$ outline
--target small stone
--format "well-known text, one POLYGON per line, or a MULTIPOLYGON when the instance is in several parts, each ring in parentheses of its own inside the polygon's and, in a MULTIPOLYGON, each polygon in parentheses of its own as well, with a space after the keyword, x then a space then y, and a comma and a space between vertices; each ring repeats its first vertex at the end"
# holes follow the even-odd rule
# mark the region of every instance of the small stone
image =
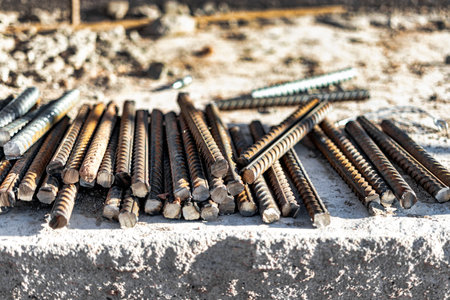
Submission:
POLYGON ((0 67, 0 82, 3 83, 7 83, 9 79, 10 70, 6 67, 0 67))
POLYGON ((13 78, 12 85, 16 87, 23 87, 31 85, 31 80, 23 75, 24 74, 16 74, 14 73, 12 77, 13 78))
POLYGON ((161 12, 158 7, 158 6, 151 4, 149 5, 143 5, 135 7, 131 10, 131 14, 134 16, 139 17, 145 17, 151 19, 156 19, 160 17, 161 16, 161 12))
POLYGON ((149 78, 154 79, 152 80, 157 80, 160 78, 165 66, 163 63, 159 62, 154 62, 150 64, 147 74, 148 73, 149 78))
POLYGON ((112 1, 108 3, 106 11, 108 16, 112 18, 117 20, 122 19, 126 16, 127 13, 129 8, 129 4, 128 1, 112 1))
POLYGON ((147 35, 156 37, 160 37, 166 35, 179 35, 191 33, 195 32, 196 26, 196 22, 194 18, 190 16, 186 15, 164 15, 142 30, 140 34, 147 35))
POLYGON ((190 15, 190 9, 188 5, 180 3, 176 1, 167 1, 164 6, 164 10, 165 14, 178 15, 190 15))

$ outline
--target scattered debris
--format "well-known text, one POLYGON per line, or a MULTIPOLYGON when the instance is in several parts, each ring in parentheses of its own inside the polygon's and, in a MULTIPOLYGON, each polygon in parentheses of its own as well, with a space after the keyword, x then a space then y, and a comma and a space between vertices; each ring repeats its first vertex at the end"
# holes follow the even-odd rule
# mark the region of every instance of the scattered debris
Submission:
POLYGON ((126 15, 128 11, 129 7, 129 2, 127 1, 110 1, 107 5, 106 11, 107 15, 113 19, 119 20, 124 18, 126 15))

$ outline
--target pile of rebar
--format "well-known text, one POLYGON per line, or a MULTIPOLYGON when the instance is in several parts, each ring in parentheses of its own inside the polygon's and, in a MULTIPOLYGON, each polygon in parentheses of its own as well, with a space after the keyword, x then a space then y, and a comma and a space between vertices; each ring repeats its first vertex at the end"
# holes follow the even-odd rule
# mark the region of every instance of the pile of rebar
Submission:
MULTIPOLYGON (((14 206, 17 201, 31 201, 36 199, 42 203, 53 205, 49 224, 53 229, 68 225, 80 189, 104 189, 106 197, 103 208, 103 217, 120 222, 121 227, 134 227, 142 210, 149 215, 161 214, 168 219, 202 220, 211 221, 222 215, 238 213, 246 217, 259 213, 264 223, 272 223, 283 217, 295 217, 304 206, 315 228, 330 224, 330 214, 311 181, 294 149, 295 145, 307 136, 359 198, 371 216, 380 214, 397 199, 403 208, 410 208, 417 200, 416 194, 397 171, 390 160, 399 166, 440 203, 450 200, 450 172, 430 156, 391 121, 385 120, 381 123, 382 130, 363 116, 347 123, 345 132, 326 119, 333 97, 322 97, 312 94, 296 104, 298 108, 278 125, 267 130, 260 121, 252 121, 248 128, 233 126, 229 127, 223 121, 219 110, 220 102, 207 104, 204 111, 197 109, 187 93, 179 93, 177 101, 182 113, 138 110, 134 101, 125 101, 120 117, 116 103, 82 104, 72 122, 65 115, 74 105, 80 95, 77 90, 70 91, 58 99, 42 106, 37 106, 39 93, 34 87, 6 103, 0 102, 0 130, 5 157, 0 161, 0 206, 2 212, 14 206), (251 139, 245 134, 248 129, 251 139)), ((278 85, 274 91, 281 95, 303 91, 308 82, 315 88, 338 83, 355 72, 334 72, 322 82, 316 78, 296 82, 288 89, 278 85)), ((270 89, 262 94, 276 99, 270 89)))

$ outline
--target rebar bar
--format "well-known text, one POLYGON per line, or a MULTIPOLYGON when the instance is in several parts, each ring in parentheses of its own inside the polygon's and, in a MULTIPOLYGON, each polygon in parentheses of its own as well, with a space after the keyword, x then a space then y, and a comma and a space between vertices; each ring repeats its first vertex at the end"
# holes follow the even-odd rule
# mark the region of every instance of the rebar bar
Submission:
POLYGON ((41 203, 50 204, 54 202, 57 196, 60 184, 57 178, 51 175, 47 174, 36 195, 38 199, 41 203))
POLYGON ((450 171, 446 168, 429 154, 425 149, 416 143, 413 139, 408 136, 408 134, 396 126, 392 121, 388 120, 383 120, 381 123, 382 130, 390 136, 402 147, 407 151, 420 163, 425 167, 446 185, 450 187, 450 171))
POLYGON ((97 183, 105 188, 110 188, 113 184, 115 179, 114 172, 117 144, 118 143, 119 127, 118 120, 116 120, 116 124, 110 139, 105 153, 102 159, 97 175, 97 183))
POLYGON ((17 196, 21 201, 31 201, 38 187, 45 172, 46 165, 52 156, 68 125, 70 119, 66 116, 49 132, 35 157, 30 165, 19 186, 17 196))
POLYGON ((96 128, 101 116, 102 116, 105 106, 103 103, 98 103, 90 112, 81 130, 71 153, 63 170, 61 174, 64 184, 73 184, 79 181, 79 173, 78 171, 81 165, 88 147, 96 128))
POLYGON ((5 179, 11 169, 13 165, 11 161, 6 159, 4 159, 0 161, 0 184, 5 179))
POLYGON ((305 118, 301 120, 286 132, 278 139, 258 155, 252 162, 242 169, 243 178, 246 183, 252 183, 270 167, 273 163, 286 153, 289 149, 293 147, 305 136, 311 131, 313 127, 322 121, 331 109, 330 103, 325 102, 321 102, 305 116, 305 118))
POLYGON ((196 220, 200 219, 200 210, 197 203, 193 201, 185 201, 183 204, 182 211, 182 215, 185 220, 196 220))
POLYGON ((446 186, 428 170, 411 156, 407 151, 402 148, 391 138, 384 133, 365 117, 361 116, 356 119, 382 150, 420 185, 439 202, 445 202, 450 200, 450 188, 446 186))
POLYGON ((153 109, 151 116, 151 124, 150 128, 151 132, 150 137, 150 159, 149 164, 150 172, 149 177, 150 191, 145 203, 145 212, 151 215, 160 213, 163 203, 159 196, 164 192, 164 168, 163 164, 164 160, 164 147, 165 141, 163 119, 164 117, 162 112, 157 109, 153 109))
POLYGON ((169 155, 166 153, 164 153, 163 163, 164 167, 164 194, 159 195, 160 199, 164 200, 164 205, 162 209, 162 213, 165 218, 172 219, 180 219, 181 215, 181 202, 180 198, 174 196, 173 190, 173 186, 170 162, 169 155))
POLYGON ((221 119, 220 114, 216 105, 212 103, 206 106, 205 110, 207 119, 210 126, 210 130, 215 141, 222 153, 222 154, 227 161, 229 167, 226 176, 224 177, 224 181, 227 187, 228 192, 233 196, 237 195, 244 190, 244 185, 241 179, 237 169, 236 164, 233 159, 233 150, 230 143, 230 138, 228 134, 226 126, 221 119))
POLYGON ((255 98, 247 96, 232 99, 215 101, 218 108, 223 111, 239 110, 244 109, 266 108, 273 107, 280 107, 301 105, 312 99, 317 99, 320 101, 336 102, 352 100, 356 101, 363 100, 370 98, 370 94, 368 90, 362 89, 357 89, 351 90, 330 92, 326 92, 307 94, 297 94, 273 97, 255 98))
POLYGON ((50 105, 43 111, 39 115, 17 134, 7 143, 4 146, 4 153, 9 158, 17 158, 24 154, 35 142, 51 129, 51 127, 64 117, 67 113, 76 103, 79 97, 80 92, 77 90, 71 90, 50 105))
POLYGON ((72 214, 79 188, 79 184, 68 184, 63 186, 61 190, 59 191, 58 196, 55 202, 51 212, 51 219, 49 223, 49 226, 54 229, 57 229, 65 227, 68 224, 72 214))
POLYGON ((47 173, 56 176, 60 176, 72 151, 78 136, 85 122, 90 110, 90 104, 83 104, 79 110, 76 117, 70 126, 51 160, 46 167, 47 173))
MULTIPOLYGON (((278 160, 273 163, 273 164, 265 173, 268 184, 271 189, 281 211, 283 217, 296 217, 300 209, 300 208, 295 198, 285 173, 281 166, 280 161, 278 160)), ((249 126, 251 134, 254 140, 257 140, 264 136, 266 132, 261 122, 259 121, 252 121, 249 126)))
POLYGON ((379 215, 383 210, 380 204, 379 196, 375 191, 356 169, 342 152, 338 148, 322 131, 318 126, 311 131, 310 137, 315 145, 325 157, 331 165, 357 196, 362 203, 367 209, 370 215, 379 215))
POLYGON ((26 89, 17 97, 10 102, 4 107, 0 111, 0 127, 5 126, 13 121, 19 117, 24 115, 35 105, 39 98, 39 90, 35 87, 31 87, 26 89))
POLYGON ((94 185, 97 174, 108 145, 112 133, 116 122, 117 106, 114 102, 110 102, 107 106, 105 111, 99 123, 94 136, 93 137, 80 168, 79 173, 80 178, 87 184, 94 185))
POLYGON ((249 217, 254 215, 257 213, 258 209, 256 205, 248 185, 244 185, 244 189, 240 194, 235 197, 236 199, 238 210, 241 215, 245 217, 249 217))
POLYGON ((104 203, 102 215, 107 218, 111 220, 118 220, 119 213, 120 209, 119 208, 122 200, 123 190, 121 187, 114 185, 109 190, 106 199, 104 203))
POLYGON ((219 214, 222 215, 227 215, 234 214, 236 210, 236 204, 234 196, 228 195, 222 200, 222 203, 218 204, 219 210, 219 214))
POLYGON ((345 127, 346 130, 368 157, 372 163, 391 188, 403 208, 411 208, 417 201, 416 195, 412 189, 398 172, 388 159, 359 124, 354 121, 349 121, 345 127))
POLYGON ((254 90, 251 93, 251 97, 256 98, 271 97, 285 95, 291 95, 293 94, 307 91, 311 89, 317 89, 326 87, 340 83, 351 79, 357 76, 357 71, 353 68, 347 68, 341 70, 299 80, 285 83, 273 86, 266 87, 254 90))
POLYGON ((149 185, 149 148, 148 144, 149 140, 148 129, 148 110, 138 110, 136 113, 136 124, 134 141, 132 174, 131 187, 133 194, 137 197, 144 198, 148 193, 150 188, 149 185))
POLYGON ((217 220, 219 213, 219 211, 218 204, 211 200, 206 200, 208 201, 200 202, 199 205, 201 209, 201 218, 206 221, 213 221, 217 220))
POLYGON ((118 216, 118 218, 121 228, 131 228, 135 226, 138 220, 139 212, 139 203, 137 199, 132 195, 131 189, 126 189, 122 201, 122 206, 118 216))
POLYGON ((290 149, 281 159, 282 163, 290 177, 302 200, 311 219, 313 227, 321 228, 330 225, 330 215, 326 207, 315 188, 297 154, 294 149, 290 149))
POLYGON ((320 125, 325 134, 334 142, 356 168, 360 172, 379 195, 381 203, 385 206, 393 205, 395 195, 384 180, 364 157, 348 138, 333 124, 329 121, 326 118, 320 125))
POLYGON ((216 177, 223 177, 227 174, 229 166, 213 137, 206 124, 202 113, 195 108, 188 94, 184 93, 180 93, 177 100, 183 115, 195 140, 200 153, 203 157, 207 164, 207 166, 210 170, 211 174, 216 177))
POLYGON ((125 188, 129 187, 131 184, 131 179, 132 153, 134 138, 135 116, 135 102, 128 100, 124 102, 123 111, 121 120, 118 144, 116 157, 115 174, 115 179, 117 184, 125 188))
POLYGON ((180 123, 183 141, 186 153, 187 163, 189 170, 191 182, 192 190, 192 194, 193 200, 198 201, 204 201, 208 199, 210 195, 208 183, 203 167, 203 165, 197 149, 192 135, 184 118, 185 117, 180 117, 180 123))

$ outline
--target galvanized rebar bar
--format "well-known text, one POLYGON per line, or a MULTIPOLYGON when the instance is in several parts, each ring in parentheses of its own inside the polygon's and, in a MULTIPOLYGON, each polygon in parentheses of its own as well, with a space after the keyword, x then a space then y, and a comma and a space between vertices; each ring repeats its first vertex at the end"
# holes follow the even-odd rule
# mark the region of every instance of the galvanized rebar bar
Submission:
POLYGON ((182 203, 179 197, 175 197, 173 191, 173 187, 171 167, 169 156, 167 153, 164 153, 164 158, 163 162, 164 168, 164 189, 165 193, 159 196, 164 200, 164 205, 162 209, 162 213, 165 218, 172 219, 181 219, 181 207, 182 203))
POLYGON ((313 127, 322 121, 331 109, 330 103, 325 102, 321 102, 305 116, 305 118, 301 120, 288 130, 278 139, 263 151, 249 164, 242 169, 243 178, 246 183, 252 183, 270 167, 273 163, 275 161, 282 157, 289 149, 293 147, 305 136, 311 131, 313 127))
POLYGON ((351 121, 346 124, 345 129, 352 137, 368 157, 375 167, 391 188, 402 206, 405 208, 411 208, 417 201, 416 195, 412 189, 398 172, 388 159, 359 124, 354 121, 351 121))
POLYGON ((119 208, 122 200, 123 190, 121 187, 114 185, 109 189, 105 202, 104 201, 103 211, 102 215, 107 218, 111 220, 113 219, 118 221, 119 212, 120 210, 119 208))
POLYGON ((119 131, 119 123, 118 125, 119 120, 116 120, 116 124, 112 133, 105 153, 102 159, 97 175, 97 183, 105 188, 110 188, 113 184, 115 179, 114 172, 117 145, 118 141, 119 131))
POLYGON ((446 168, 429 154, 424 148, 419 145, 412 139, 408 135, 408 134, 396 126, 392 121, 388 120, 383 120, 381 123, 382 130, 390 136, 402 147, 407 151, 419 162, 425 167, 446 185, 450 187, 450 171, 446 168))
POLYGON ((39 98, 39 90, 35 87, 31 87, 26 89, 17 97, 10 102, 3 108, 0 111, 0 127, 5 126, 15 120, 15 119, 24 115, 35 105, 39 98))
POLYGON ((76 117, 70 126, 51 160, 46 167, 47 173, 56 176, 60 176, 71 153, 81 129, 85 123, 85 122, 90 110, 90 104, 83 104, 79 110, 76 117))
POLYGON ((149 185, 149 148, 148 141, 149 143, 148 124, 148 110, 138 110, 136 113, 136 122, 134 142, 133 157, 132 177, 131 184, 131 188, 134 196, 142 198, 148 194, 150 188, 149 185))
MULTIPOLYGON (((300 208, 295 198, 285 173, 281 166, 280 161, 278 160, 273 163, 273 164, 265 173, 267 181, 279 206, 283 217, 296 217, 300 209, 300 208)), ((259 121, 252 121, 249 126, 251 134, 254 140, 257 140, 264 136, 266 132, 261 122, 259 121)))
POLYGON ((215 102, 218 108, 223 111, 262 108, 277 107, 294 106, 301 105, 312 99, 317 99, 320 101, 336 102, 352 100, 356 101, 363 100, 370 98, 370 94, 368 90, 362 89, 356 89, 354 90, 350 90, 331 92, 327 92, 308 94, 298 94, 273 97, 255 98, 247 96, 225 100, 219 100, 215 102))
POLYGON ((282 163, 290 177, 301 198, 312 221, 312 225, 318 228, 324 227, 330 225, 330 215, 326 207, 315 188, 297 154, 294 149, 290 149, 281 159, 282 163))
POLYGON ((416 160, 405 150, 398 145, 394 140, 384 133, 365 117, 358 117, 357 120, 382 150, 420 185, 439 202, 445 202, 450 200, 450 188, 446 186, 428 170, 416 160))
POLYGON ((122 201, 122 206, 118 216, 118 218, 121 228, 131 228, 135 226, 138 220, 139 212, 139 204, 138 200, 132 194, 131 189, 126 189, 122 201))
POLYGON ((150 137, 150 159, 149 164, 150 172, 149 177, 150 191, 145 203, 145 212, 152 215, 159 213, 163 205, 162 201, 158 196, 164 192, 164 168, 163 164, 164 160, 164 146, 165 140, 163 120, 163 114, 160 110, 154 109, 151 115, 151 124, 150 128, 151 132, 150 137))
POLYGON ((313 142, 320 151, 326 158, 331 165, 357 196, 362 203, 367 209, 370 215, 379 215, 383 210, 380 204, 379 196, 375 191, 359 172, 356 169, 342 152, 338 148, 322 131, 318 126, 311 131, 310 136, 313 142))
POLYGON ((57 196, 60 184, 57 178, 51 175, 47 174, 36 195, 38 199, 41 203, 50 204, 54 202, 57 196))
POLYGON ((193 200, 198 201, 204 201, 208 199, 210 195, 208 183, 203 167, 203 165, 196 146, 195 141, 185 120, 184 117, 180 117, 180 123, 182 135, 184 146, 186 153, 187 163, 189 170, 192 188, 192 194, 193 200))
POLYGON ((394 202, 395 196, 392 191, 384 180, 376 171, 353 144, 336 126, 326 119, 320 124, 320 125, 324 132, 339 148, 356 168, 360 172, 379 195, 380 197, 381 204, 388 206, 394 202))
POLYGON ((116 184, 117 184, 125 188, 129 187, 131 183, 132 149, 133 149, 134 136, 135 122, 135 102, 129 100, 124 102, 122 116, 121 120, 118 144, 116 157, 115 176, 116 184))
POLYGON ((17 158, 24 154, 35 142, 51 129, 51 127, 64 117, 71 108, 75 105, 78 100, 80 92, 77 90, 71 90, 50 105, 37 116, 34 120, 29 123, 7 143, 4 146, 5 155, 9 158, 17 158))
POLYGON ((16 199, 16 189, 28 169, 28 168, 43 142, 43 139, 41 139, 31 147, 20 159, 16 161, 6 177, 0 186, 0 207, 11 207, 15 205, 16 199))
POLYGON ((213 221, 217 220, 219 213, 219 211, 218 204, 211 200, 206 200, 208 201, 200 202, 199 204, 201 211, 201 218, 206 221, 213 221))
POLYGON ((200 152, 207 164, 207 167, 210 168, 211 174, 216 177, 223 177, 227 174, 229 166, 218 146, 211 134, 205 121, 202 113, 197 110, 190 99, 188 94, 184 93, 180 93, 177 100, 183 115, 189 127, 198 147, 200 152))
POLYGON ((291 95, 293 94, 307 91, 311 89, 315 89, 322 88, 349 80, 358 75, 355 68, 347 68, 341 70, 299 80, 285 83, 277 85, 254 90, 251 93, 251 97, 256 98, 271 97, 285 95, 291 95))
POLYGON ((66 116, 55 126, 53 130, 49 132, 38 152, 30 165, 19 186, 17 195, 20 200, 25 201, 31 201, 38 187, 45 172, 46 165, 51 158, 69 123, 70 119, 66 116))
POLYGON ((200 210, 197 203, 193 201, 185 201, 183 204, 182 211, 182 215, 185 220, 196 220, 200 219, 200 210))
POLYGON ((117 106, 114 102, 110 102, 107 106, 105 111, 99 123, 94 136, 93 137, 80 168, 79 173, 80 178, 86 183, 90 185, 94 185, 97 174, 108 145, 112 133, 116 122, 117 106))
POLYGON ((233 159, 233 150, 230 143, 230 138, 228 134, 226 126, 221 119, 220 114, 215 104, 212 103, 207 105, 205 109, 207 119, 210 126, 210 130, 215 141, 222 153, 222 154, 227 161, 229 167, 226 176, 224 177, 224 181, 227 187, 229 193, 233 196, 237 195, 244 190, 244 185, 241 179, 237 169, 236 164, 233 159))
POLYGON ((184 154, 184 150, 179 128, 176 114, 174 112, 170 112, 165 115, 165 125, 169 156, 172 175, 173 189, 174 198, 178 198, 182 201, 191 197, 189 180, 188 171, 184 154))
POLYGON ((81 130, 71 153, 63 170, 61 175, 64 183, 67 184, 71 184, 75 183, 79 181, 79 173, 78 171, 81 165, 88 147, 96 128, 106 106, 102 103, 98 103, 90 112, 81 130))
POLYGON ((77 195, 78 194, 79 184, 68 184, 63 186, 61 190, 59 191, 58 196, 55 202, 51 212, 51 219, 49 223, 49 226, 54 229, 57 229, 65 227, 68 224, 71 217, 77 195))
MULTIPOLYGON (((263 176, 258 176, 250 186, 254 194, 255 199, 258 204, 260 214, 264 223, 271 223, 279 220, 281 213, 275 201, 265 180, 263 176)), ((238 154, 243 153, 250 145, 238 128, 239 127, 234 127, 230 131, 231 136, 238 154)))
POLYGON ((318 105, 319 100, 315 99, 311 99, 311 100, 304 104, 299 106, 293 113, 278 125, 271 128, 271 130, 258 140, 239 156, 238 162, 241 166, 245 166, 252 162, 256 157, 260 154, 278 139, 288 130, 297 123, 305 117, 314 107, 318 105))

